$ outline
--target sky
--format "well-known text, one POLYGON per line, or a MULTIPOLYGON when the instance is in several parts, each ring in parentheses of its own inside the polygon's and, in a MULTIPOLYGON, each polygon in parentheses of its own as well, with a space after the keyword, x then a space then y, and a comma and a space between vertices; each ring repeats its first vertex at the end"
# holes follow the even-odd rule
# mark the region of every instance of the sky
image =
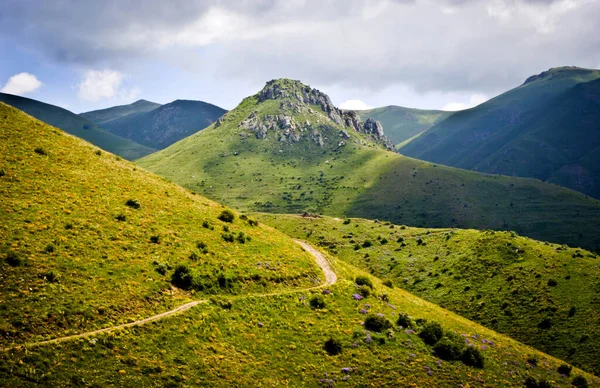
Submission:
POLYGON ((52 1, 30 0, 3 0, 0 10, 0 91, 24 96, 60 106, 78 113, 133 102, 141 98, 164 104, 177 99, 202 100, 231 110, 245 97, 256 93, 271 79, 285 77, 299 80, 328 94, 336 105, 346 109, 362 109, 390 105, 427 109, 459 110, 471 107, 521 84, 529 76, 557 66, 600 67, 600 0, 183 0, 68 0, 52 1))

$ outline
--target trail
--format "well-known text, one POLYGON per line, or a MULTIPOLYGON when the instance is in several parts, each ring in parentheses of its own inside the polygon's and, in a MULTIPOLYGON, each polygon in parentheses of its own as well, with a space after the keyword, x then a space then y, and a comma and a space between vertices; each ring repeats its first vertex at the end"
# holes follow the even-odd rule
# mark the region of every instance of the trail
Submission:
MULTIPOLYGON (((78 334, 37 342, 18 345, 2 349, 2 351, 7 351, 20 348, 47 345, 76 339, 89 337, 122 329, 135 326, 139 326, 166 318, 186 311, 195 306, 200 304, 207 303, 209 300, 197 300, 181 305, 171 310, 146 318, 132 322, 78 334)), ((312 246, 302 241, 293 240, 313 256, 317 264, 322 270, 325 276, 325 282, 321 285, 305 289, 284 291, 280 292, 243 296, 246 297, 259 297, 274 296, 302 292, 320 288, 335 284, 337 280, 337 276, 330 266, 324 255, 312 246)))

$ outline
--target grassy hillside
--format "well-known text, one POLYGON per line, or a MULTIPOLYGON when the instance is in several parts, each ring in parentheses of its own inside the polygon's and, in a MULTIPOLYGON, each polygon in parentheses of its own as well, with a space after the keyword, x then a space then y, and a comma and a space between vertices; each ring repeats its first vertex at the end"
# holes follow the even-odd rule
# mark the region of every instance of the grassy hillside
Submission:
POLYGON ((125 138, 117 136, 105 131, 94 123, 71 112, 59 107, 23 97, 2 93, 0 93, 0 102, 10 105, 31 115, 44 122, 57 127, 73 135, 83 139, 105 150, 116 154, 126 159, 131 160, 139 158, 155 151, 153 148, 147 147, 125 138))
POLYGON ((477 171, 527 177, 532 177, 557 183, 600 199, 600 176, 593 161, 600 145, 600 130, 598 123, 600 112, 600 71, 575 68, 556 68, 530 78, 524 84, 477 107, 456 113, 447 119, 438 123, 417 139, 402 147, 402 154, 434 162, 477 171))
POLYGON ((600 269, 598 256, 587 251, 539 242, 508 232, 501 232, 449 229, 421 229, 394 225, 390 223, 357 219, 347 220, 261 214, 259 219, 295 237, 305 239, 326 249, 340 258, 423 298, 491 328, 590 371, 600 374, 600 321, 597 314, 600 286, 600 269))
POLYGON ((600 203, 579 193, 535 180, 486 175, 415 160, 385 150, 374 136, 352 129, 353 118, 344 113, 342 126, 330 117, 337 112, 331 105, 305 102, 306 85, 285 80, 270 84, 258 94, 247 98, 235 109, 225 115, 222 121, 163 150, 138 161, 139 165, 209 197, 239 209, 275 213, 298 213, 306 211, 331 215, 382 219, 401 224, 426 227, 451 227, 510 230, 535 238, 595 249, 600 246, 600 203), (279 84, 285 95, 272 93, 273 86, 279 84))
POLYGON ((453 113, 436 110, 426 110, 407 108, 399 106, 387 106, 368 110, 356 111, 362 119, 372 118, 381 122, 385 131, 386 136, 391 140, 394 145, 398 145, 430 128, 437 123, 445 119, 453 113))
POLYGON ((184 100, 177 100, 167 104, 157 107, 151 103, 145 102, 139 106, 114 107, 99 111, 87 112, 82 115, 99 124, 106 130, 116 135, 127 138, 155 149, 162 149, 190 135, 203 129, 213 123, 227 111, 211 104, 200 101, 184 100))
POLYGON ((129 321, 168 310, 172 307, 207 295, 273 291, 305 287, 320 283, 322 275, 313 258, 289 238, 264 225, 257 225, 238 216, 231 222, 222 221, 220 217, 225 208, 144 171, 129 163, 45 124, 7 105, 0 104, 0 191, 3 199, 0 205, 0 276, 2 287, 0 294, 0 348, 13 342, 20 343, 95 329, 129 321), (189 270, 188 285, 173 279, 180 264, 189 270))
POLYGON ((161 104, 141 99, 131 104, 116 106, 104 109, 81 113, 80 116, 85 118, 101 126, 102 126, 114 120, 116 120, 133 115, 137 115, 149 112, 161 106, 161 104))

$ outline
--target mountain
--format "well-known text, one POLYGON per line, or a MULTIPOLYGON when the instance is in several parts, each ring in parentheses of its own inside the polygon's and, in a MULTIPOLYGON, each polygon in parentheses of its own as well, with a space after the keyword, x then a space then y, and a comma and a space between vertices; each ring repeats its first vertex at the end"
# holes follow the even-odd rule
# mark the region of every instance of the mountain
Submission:
POLYGON ((124 137, 153 148, 162 149, 178 141, 203 129, 213 123, 227 111, 211 104, 200 101, 184 100, 178 100, 157 107, 155 103, 141 100, 131 105, 111 108, 103 110, 83 113, 82 116, 94 121, 113 134, 124 137))
POLYGON ((99 110, 82 113, 79 115, 102 126, 114 120, 117 120, 126 117, 147 113, 161 106, 160 104, 141 99, 131 104, 117 106, 99 110))
POLYGON ((347 216, 387 220, 399 224, 426 227, 454 227, 484 229, 513 230, 529 237, 593 249, 600 247, 600 203, 577 192, 535 180, 481 174, 416 160, 389 151, 391 143, 386 139, 380 124, 372 119, 362 123, 355 112, 342 112, 333 106, 327 96, 296 81, 278 80, 270 82, 260 93, 243 100, 241 104, 208 128, 156 153, 137 161, 139 165, 184 186, 239 209, 275 213, 321 213, 334 216, 347 216))
POLYGON ((397 288, 390 288, 371 275, 304 244, 302 248, 287 236, 247 215, 242 215, 177 186, 6 105, 0 103, 0 174, 3 222, 0 231, 0 299, 0 386, 252 386, 256 385, 329 386, 337 384, 415 386, 498 385, 521 387, 524 380, 539 383, 553 381, 563 385, 580 381, 598 387, 600 379, 397 288), (62 337, 80 333, 76 339, 62 337))
POLYGON ((598 165, 600 138, 600 71, 575 68, 555 68, 528 79, 524 84, 477 107, 456 113, 432 127, 421 136, 403 147, 400 152, 406 155, 442 164, 483 172, 541 179, 574 189, 596 198, 600 198, 600 172, 598 165))
POLYGON ((128 160, 133 160, 154 152, 153 148, 147 147, 130 140, 117 136, 105 131, 97 125, 90 121, 62 108, 31 99, 4 93, 0 93, 0 102, 10 105, 27 113, 49 124, 57 127, 69 133, 92 143, 105 150, 116 154, 128 160))
POLYGON ((415 109, 398 106, 387 106, 368 110, 357 111, 361 119, 365 120, 371 118, 380 122, 385 130, 386 136, 391 140, 393 144, 398 146, 402 143, 419 135, 434 125, 450 116, 452 112, 441 111, 437 110, 427 110, 415 109))
POLYGON ((294 237, 308 240, 347 262, 384 279, 418 296, 570 363, 600 375, 600 327, 595 305, 599 302, 600 272, 597 255, 583 250, 543 243, 519 236, 511 232, 499 232, 455 229, 423 229, 399 226, 388 223, 358 219, 339 219, 260 214, 258 219, 294 237))

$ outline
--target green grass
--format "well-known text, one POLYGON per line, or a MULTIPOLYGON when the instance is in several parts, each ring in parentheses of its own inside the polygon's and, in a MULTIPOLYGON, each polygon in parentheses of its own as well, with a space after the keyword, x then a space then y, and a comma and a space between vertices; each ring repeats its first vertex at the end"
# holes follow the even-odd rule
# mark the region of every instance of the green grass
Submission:
POLYGON ((282 104, 297 102, 293 97, 259 102, 257 95, 246 98, 238 107, 227 114, 222 125, 209 127, 165 149, 137 161, 139 165, 210 198, 242 210, 276 213, 297 213, 305 211, 330 215, 385 219, 397 223, 427 227, 451 227, 510 230, 538 239, 595 249, 600 246, 600 203, 579 193, 535 180, 481 174, 420 161, 389 152, 362 134, 345 127, 350 136, 345 145, 339 146, 339 127, 316 105, 308 106, 297 112, 282 108, 282 104), (305 131, 301 140, 295 143, 280 140, 281 130, 270 131, 265 139, 257 139, 252 133, 237 126, 253 112, 262 115, 290 114, 297 123, 325 123, 330 129, 322 131, 326 141, 322 148, 308 138, 311 131, 305 131))
POLYGON ((104 130, 94 123, 65 109, 38 101, 8 94, 0 93, 0 102, 10 105, 46 123, 59 128, 70 134, 85 140, 107 151, 111 152, 129 160, 136 159, 154 152, 154 148, 144 146, 128 139, 114 135, 104 130))
POLYGON ((357 219, 309 218, 295 216, 261 214, 259 219, 295 237, 307 240, 326 249, 332 254, 379 277, 390 280, 397 286, 461 315, 590 371, 600 374, 600 351, 597 307, 600 288, 599 257, 587 251, 535 241, 509 232, 501 232, 449 229, 423 229, 399 226, 384 222, 357 219), (545 319, 550 319, 551 328, 539 328, 545 319))
POLYGON ((394 105, 367 110, 357 111, 362 119, 372 118, 381 122, 386 136, 397 146, 417 136, 430 128, 437 123, 445 119, 453 113, 436 110, 426 110, 407 108, 394 105))
POLYGON ((600 71, 575 68, 555 68, 543 73, 537 78, 529 80, 524 84, 474 108, 456 113, 432 127, 421 136, 402 147, 401 152, 406 155, 434 162, 477 171, 513 176, 532 177, 560 184, 600 199, 600 173, 597 162, 600 139, 597 123, 599 119, 600 71))
POLYGON ((106 124, 123 118, 146 113, 158 108, 162 105, 160 104, 145 100, 139 100, 131 104, 116 106, 99 110, 85 112, 78 115, 101 126, 106 124))
POLYGON ((218 220, 224 207, 140 169, 134 165, 64 133, 4 104, 0 104, 0 182, 2 222, 0 226, 0 275, 2 284, 0 318, 0 346, 77 333, 130 321, 168 310, 185 302, 216 293, 233 295, 242 293, 272 291, 309 286, 321 281, 322 275, 313 258, 289 238, 262 224, 252 225, 238 215, 231 223, 218 220), (198 291, 183 291, 170 285, 174 267, 180 264, 188 266, 201 287, 193 287, 198 291), (237 238, 228 243, 222 236, 233 232, 237 238), (238 237, 240 232, 252 239, 241 243, 238 237))

